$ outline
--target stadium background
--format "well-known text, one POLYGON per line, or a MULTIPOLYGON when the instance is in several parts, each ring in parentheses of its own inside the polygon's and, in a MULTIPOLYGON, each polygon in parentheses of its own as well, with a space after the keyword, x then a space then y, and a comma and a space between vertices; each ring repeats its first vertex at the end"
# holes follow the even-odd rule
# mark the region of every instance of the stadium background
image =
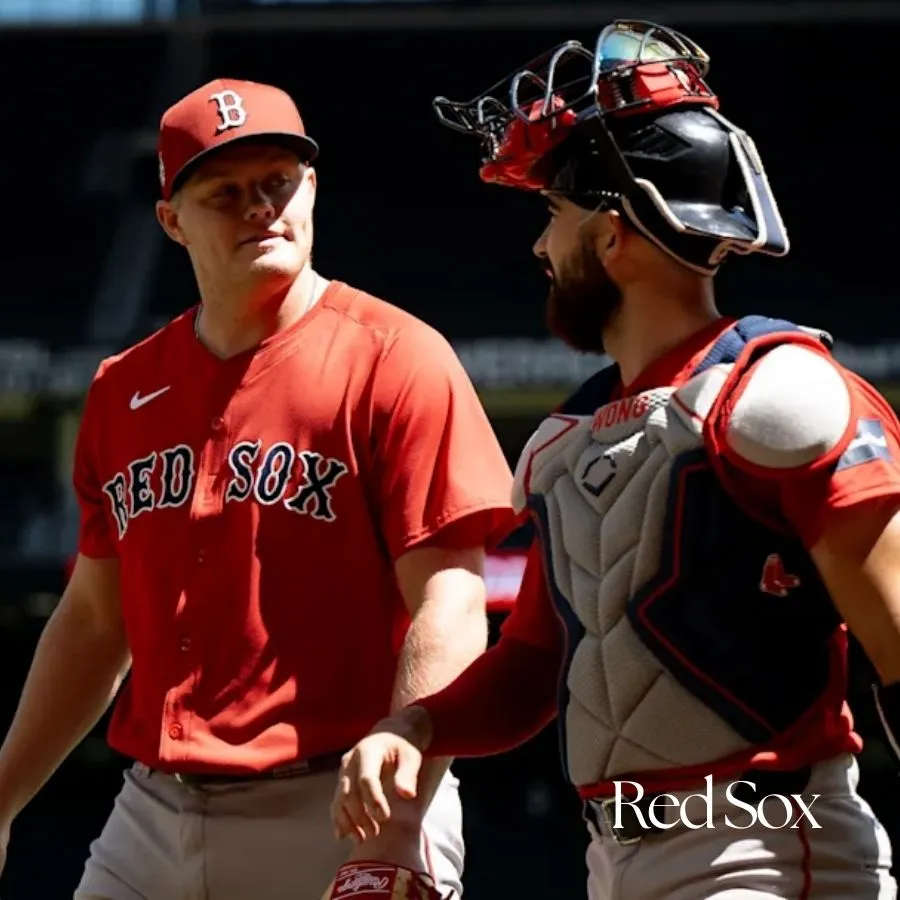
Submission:
MULTIPOLYGON (((160 232, 151 210, 157 193, 156 127, 161 110, 178 97, 215 75, 270 81, 291 91, 321 149, 315 257, 320 271, 376 293, 424 318, 451 338, 482 395, 511 462, 542 413, 599 364, 546 340, 543 324, 544 277, 532 262, 529 248, 544 224, 541 202, 477 182, 477 148, 438 126, 429 106, 435 93, 465 99, 538 51, 568 38, 591 39, 614 16, 652 19, 684 30, 712 55, 711 84, 724 98, 723 111, 755 136, 794 244, 787 260, 737 260, 724 268, 719 291, 724 310, 782 315, 835 333, 838 355, 900 403, 900 314, 896 301, 896 158, 893 49, 900 34, 900 4, 855 0, 844 2, 522 2, 518 0, 292 3, 234 0, 0 0, 0 126, 6 238, 0 241, 3 311, 0 323, 0 656, 3 668, 0 719, 8 724, 40 629, 58 598, 75 544, 77 514, 70 486, 71 451, 84 391, 100 358, 141 337, 195 301, 187 259, 160 232)), ((469 900, 497 897, 548 900, 583 896, 583 832, 576 803, 561 781, 554 732, 550 729, 524 748, 496 759, 459 762, 467 814, 469 900)), ((4 900, 56 900, 71 896, 90 840, 99 831, 117 790, 123 762, 104 747, 104 720, 16 823, 1 890, 4 900)), ((866 742, 862 790, 898 839, 898 779, 876 735, 861 667, 853 669, 854 705, 866 742)), ((495 628, 521 574, 515 545, 491 565, 495 628)))

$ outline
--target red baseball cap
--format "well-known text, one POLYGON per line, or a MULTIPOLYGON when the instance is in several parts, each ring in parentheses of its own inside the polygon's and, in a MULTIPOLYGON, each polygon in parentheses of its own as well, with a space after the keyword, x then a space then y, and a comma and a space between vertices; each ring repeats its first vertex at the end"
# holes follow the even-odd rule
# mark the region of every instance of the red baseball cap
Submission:
POLYGON ((312 162, 318 156, 319 146, 308 136, 296 105, 287 93, 270 85, 230 79, 216 79, 190 93, 167 110, 161 118, 159 141, 159 174, 163 197, 167 201, 207 154, 234 141, 253 139, 285 147, 296 153, 304 163, 312 162))

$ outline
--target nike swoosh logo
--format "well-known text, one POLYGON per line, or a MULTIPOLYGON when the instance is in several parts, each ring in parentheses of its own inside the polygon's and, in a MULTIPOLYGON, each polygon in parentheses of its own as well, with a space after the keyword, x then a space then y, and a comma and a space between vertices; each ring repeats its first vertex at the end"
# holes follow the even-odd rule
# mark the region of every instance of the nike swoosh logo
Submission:
POLYGON ((136 391, 130 400, 129 405, 130 410, 136 410, 140 408, 168 391, 171 386, 166 386, 152 393, 142 396, 136 391))

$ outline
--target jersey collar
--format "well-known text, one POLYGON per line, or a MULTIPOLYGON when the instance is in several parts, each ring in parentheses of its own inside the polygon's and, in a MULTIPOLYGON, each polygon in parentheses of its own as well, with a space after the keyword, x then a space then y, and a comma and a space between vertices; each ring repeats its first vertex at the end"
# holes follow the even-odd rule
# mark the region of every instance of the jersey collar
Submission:
POLYGON ((614 399, 633 395, 665 385, 679 385, 688 379, 693 371, 719 336, 735 323, 736 319, 732 317, 721 317, 698 331, 651 363, 628 385, 619 385, 614 393, 614 399))

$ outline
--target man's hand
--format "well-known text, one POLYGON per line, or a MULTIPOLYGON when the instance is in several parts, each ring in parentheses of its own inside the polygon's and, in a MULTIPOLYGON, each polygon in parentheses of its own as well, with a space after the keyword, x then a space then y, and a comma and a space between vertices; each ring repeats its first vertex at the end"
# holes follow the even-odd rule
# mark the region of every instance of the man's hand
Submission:
POLYGON ((332 805, 332 818, 337 839, 349 836, 360 843, 379 834, 383 823, 388 821, 392 814, 388 795, 395 795, 403 800, 416 797, 423 754, 431 740, 431 724, 427 713, 422 707, 412 706, 377 724, 370 733, 344 756, 332 805))

